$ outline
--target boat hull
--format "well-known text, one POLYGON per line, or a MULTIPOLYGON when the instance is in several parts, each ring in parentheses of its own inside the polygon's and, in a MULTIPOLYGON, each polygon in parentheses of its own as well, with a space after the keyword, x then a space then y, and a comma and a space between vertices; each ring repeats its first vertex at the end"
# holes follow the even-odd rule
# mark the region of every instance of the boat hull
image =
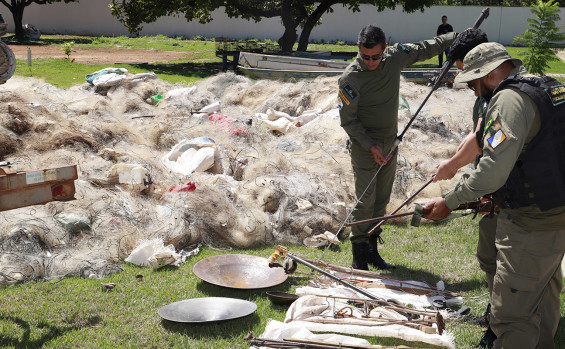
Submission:
MULTIPOLYGON (((284 80, 293 79, 312 79, 322 76, 337 76, 341 75, 350 62, 335 61, 319 59, 296 57, 291 56, 271 55, 241 52, 238 63, 239 70, 244 74, 254 79, 280 79, 284 80)), ((442 69, 434 68, 406 68, 400 73, 407 81, 422 84, 426 84, 432 82, 440 73, 442 69)), ((454 68, 449 70, 441 82, 452 86, 456 74, 458 70, 454 68)))

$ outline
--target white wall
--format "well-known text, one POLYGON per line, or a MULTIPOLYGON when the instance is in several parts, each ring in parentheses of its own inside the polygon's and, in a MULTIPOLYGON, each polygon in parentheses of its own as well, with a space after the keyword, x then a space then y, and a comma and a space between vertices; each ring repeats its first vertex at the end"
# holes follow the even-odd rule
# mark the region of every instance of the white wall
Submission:
MULTIPOLYGON (((426 39, 435 36, 437 26, 441 23, 441 15, 447 15, 450 23, 456 31, 461 31, 472 25, 483 9, 482 7, 435 6, 427 9, 423 12, 403 13, 400 6, 395 10, 388 10, 379 13, 373 6, 361 5, 361 12, 354 13, 339 5, 335 5, 333 13, 326 14, 322 19, 323 24, 313 29, 310 37, 311 41, 328 41, 339 40, 356 42, 358 32, 364 25, 372 23, 382 27, 391 42, 408 42, 426 39)), ((33 4, 25 8, 24 23, 34 24, 42 33, 49 34, 99 35, 110 36, 128 35, 127 29, 112 16, 108 7, 109 0, 81 0, 77 3, 43 5, 33 4)), ((279 19, 265 19, 258 23, 237 19, 230 19, 220 9, 213 13, 214 20, 206 25, 195 22, 188 22, 182 17, 170 17, 160 18, 157 22, 145 25, 140 35, 151 35, 160 34, 190 37, 200 35, 207 37, 217 37, 221 36, 236 39, 245 39, 252 38, 277 40, 283 33, 284 29, 279 19)), ((526 19, 533 16, 529 8, 490 7, 490 15, 480 27, 488 34, 489 40, 509 44, 515 36, 524 32, 527 28, 526 19)), ((8 30, 13 32, 13 21, 7 7, 0 6, 0 11, 8 25, 8 30)), ((565 8, 561 8, 561 19, 557 26, 565 26, 565 8)))

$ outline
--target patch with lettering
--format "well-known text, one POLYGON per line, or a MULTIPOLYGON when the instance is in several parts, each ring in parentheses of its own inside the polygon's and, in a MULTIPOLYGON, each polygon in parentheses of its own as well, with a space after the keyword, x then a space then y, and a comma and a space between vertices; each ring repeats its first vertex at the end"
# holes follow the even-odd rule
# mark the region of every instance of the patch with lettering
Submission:
POLYGON ((338 107, 340 110, 343 106, 343 102, 340 96, 338 95, 337 97, 338 107))
POLYGON ((342 89, 341 90, 340 88, 338 97, 341 101, 341 105, 343 106, 343 104, 348 105, 350 105, 350 101, 349 100, 345 95, 342 89))
POLYGON ((563 85, 556 85, 550 87, 546 89, 546 92, 549 96, 554 106, 556 106, 560 104, 565 102, 565 86, 563 85))
POLYGON ((348 85, 346 85, 343 89, 349 96, 351 99, 355 99, 357 96, 356 92, 348 85))
POLYGON ((400 48, 405 52, 408 53, 411 51, 408 45, 406 45, 399 43, 398 46, 400 48))
POLYGON ((506 136, 502 130, 500 128, 496 133, 489 138, 487 140, 488 143, 493 150, 501 144, 506 140, 506 136))

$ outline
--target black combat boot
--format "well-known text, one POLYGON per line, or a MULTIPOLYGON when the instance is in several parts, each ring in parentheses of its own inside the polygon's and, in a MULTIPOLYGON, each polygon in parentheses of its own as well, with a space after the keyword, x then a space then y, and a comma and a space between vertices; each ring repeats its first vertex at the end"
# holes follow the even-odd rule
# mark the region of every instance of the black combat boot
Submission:
POLYGON ((369 243, 368 256, 367 260, 369 264, 378 269, 383 270, 388 270, 396 268, 396 266, 387 263, 380 255, 378 251, 378 246, 379 240, 382 244, 382 238, 379 237, 382 232, 382 228, 378 228, 369 238, 369 243))
POLYGON ((489 303, 487 306, 486 310, 482 317, 478 319, 478 324, 482 327, 488 327, 489 325, 489 321, 491 308, 491 304, 489 303))
POLYGON ((369 244, 365 243, 352 243, 353 261, 352 268, 362 270, 369 270, 367 262, 367 258, 368 254, 369 244))
POLYGON ((494 343, 497 338, 496 334, 491 330, 490 325, 485 332, 481 340, 477 346, 475 347, 477 348, 486 349, 490 349, 494 348, 494 343))

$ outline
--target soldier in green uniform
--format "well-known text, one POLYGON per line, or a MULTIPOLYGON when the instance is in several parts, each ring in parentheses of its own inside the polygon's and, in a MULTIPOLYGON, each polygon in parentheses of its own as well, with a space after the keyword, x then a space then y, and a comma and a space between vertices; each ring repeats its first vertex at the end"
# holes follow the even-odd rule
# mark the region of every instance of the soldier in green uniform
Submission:
MULTIPOLYGON (((397 149, 388 158, 398 131, 398 115, 400 74, 402 69, 416 62, 431 58, 448 48, 456 37, 454 32, 428 40, 410 44, 398 44, 387 46, 384 32, 378 27, 369 24, 361 30, 358 37, 359 52, 355 60, 346 69, 340 78, 338 100, 340 107, 341 125, 350 138, 351 160, 355 178, 355 190, 358 201, 353 217, 357 221, 384 215, 386 207, 390 199, 396 168, 397 149), (379 170, 376 180, 372 179, 379 170)), ((369 237, 370 224, 352 226, 351 237, 353 249, 353 268, 368 270, 368 263, 379 269, 395 268, 383 260, 379 254, 377 246, 380 230, 369 237)))
POLYGON ((492 193, 495 202, 501 209, 496 222, 495 245, 497 254, 492 281, 490 326, 497 337, 493 348, 554 348, 554 338, 560 317, 560 303, 559 294, 562 287, 561 263, 565 250, 565 140, 562 136, 565 131, 565 86, 551 78, 516 75, 523 72, 522 61, 511 58, 503 46, 497 43, 483 43, 465 55, 463 71, 456 78, 455 82, 466 82, 477 94, 489 101, 483 132, 482 156, 473 172, 464 175, 454 189, 441 198, 436 198, 424 208, 426 218, 439 219, 446 217, 458 204, 492 193))

